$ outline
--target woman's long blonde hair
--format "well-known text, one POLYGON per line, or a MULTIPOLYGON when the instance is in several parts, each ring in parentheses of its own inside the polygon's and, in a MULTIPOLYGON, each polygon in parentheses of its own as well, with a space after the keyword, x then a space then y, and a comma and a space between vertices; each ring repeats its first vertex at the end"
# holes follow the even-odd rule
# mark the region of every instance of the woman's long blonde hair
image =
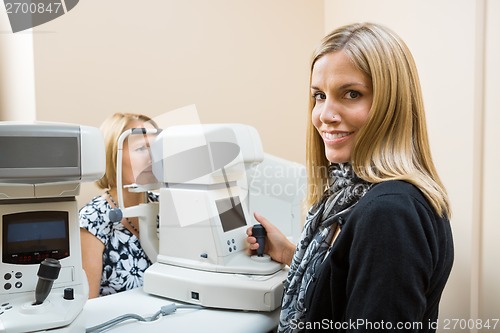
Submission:
MULTIPOLYGON (((326 36, 314 54, 311 66, 311 74, 315 63, 320 57, 331 52, 344 52, 359 69, 371 78, 373 89, 373 101, 366 124, 360 129, 351 155, 353 168, 357 176, 369 182, 374 183, 391 180, 403 180, 413 184, 420 189, 438 214, 447 216, 451 215, 447 193, 437 173, 431 157, 422 95, 416 67, 412 55, 403 41, 395 34, 385 27, 370 23, 346 25, 335 30, 326 36)), ((317 201, 322 195, 327 183, 327 168, 330 163, 326 158, 324 143, 311 121, 311 116, 314 100, 311 96, 309 104, 306 159, 309 187, 307 201, 310 205, 317 201)))
POLYGON ((141 114, 127 113, 115 113, 109 117, 101 124, 100 129, 103 134, 106 153, 106 168, 104 176, 99 180, 95 182, 97 186, 102 189, 109 189, 117 187, 117 163, 118 139, 122 133, 126 130, 128 125, 133 121, 139 121, 151 123, 156 128, 158 128, 157 124, 149 117, 141 114))

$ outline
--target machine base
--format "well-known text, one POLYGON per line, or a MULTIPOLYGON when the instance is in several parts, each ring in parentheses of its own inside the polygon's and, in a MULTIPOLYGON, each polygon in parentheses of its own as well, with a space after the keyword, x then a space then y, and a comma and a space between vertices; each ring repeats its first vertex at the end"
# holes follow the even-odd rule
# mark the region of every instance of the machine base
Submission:
POLYGON ((75 294, 73 300, 67 300, 62 297, 64 293, 62 289, 59 290, 55 289, 50 294, 46 300, 41 305, 33 305, 34 299, 33 293, 23 293, 16 297, 11 295, 8 299, 2 296, 2 304, 0 308, 0 332, 17 333, 45 331, 51 329, 64 327, 72 323, 82 310, 87 299, 87 295, 75 294))
POLYGON ((287 270, 283 269, 271 275, 252 275, 229 273, 224 273, 205 271, 171 265, 157 262, 148 268, 145 273, 143 288, 145 292, 175 300, 208 307, 254 311, 272 311, 280 306, 284 288, 283 283, 287 276, 287 270))

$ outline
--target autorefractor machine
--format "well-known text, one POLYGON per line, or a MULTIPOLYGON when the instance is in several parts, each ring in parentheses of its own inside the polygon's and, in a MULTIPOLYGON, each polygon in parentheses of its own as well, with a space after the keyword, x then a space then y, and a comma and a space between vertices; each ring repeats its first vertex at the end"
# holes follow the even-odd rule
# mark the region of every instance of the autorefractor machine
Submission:
MULTIPOLYGON (((115 211, 113 219, 118 221, 123 217, 139 216, 141 243, 154 264, 145 271, 143 291, 171 299, 208 307, 260 311, 272 311, 280 305, 287 269, 264 254, 249 256, 245 250, 246 229, 254 223, 252 212, 256 211, 267 217, 287 235, 296 239, 301 231, 301 207, 306 188, 304 166, 264 154, 258 133, 253 127, 241 124, 205 124, 201 125, 179 125, 166 128, 158 134, 151 146, 152 168, 157 184, 126 184, 129 191, 145 191, 155 187, 159 188, 159 204, 146 204, 124 208, 119 190, 118 194, 121 211, 115 211), (159 236, 158 240, 156 218, 159 213, 159 236)), ((126 135, 132 135, 135 130, 130 130, 126 135)))
POLYGON ((75 198, 79 193, 81 182, 98 180, 105 171, 104 145, 101 133, 97 128, 66 124, 37 122, 33 123, 0 122, 0 261, 0 333, 46 331, 71 324, 81 312, 88 297, 88 284, 81 263, 81 252, 77 205, 75 198))

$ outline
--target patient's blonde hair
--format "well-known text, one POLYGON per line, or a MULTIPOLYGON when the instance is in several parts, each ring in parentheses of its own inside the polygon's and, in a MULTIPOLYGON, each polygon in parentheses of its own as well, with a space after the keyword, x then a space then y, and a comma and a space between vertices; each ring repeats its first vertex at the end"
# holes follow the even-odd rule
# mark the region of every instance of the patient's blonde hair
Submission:
MULTIPOLYGON (((389 180, 403 180, 413 184, 420 189, 438 214, 447 216, 451 215, 447 193, 437 173, 431 157, 422 96, 417 70, 411 53, 403 41, 390 30, 377 24, 364 23, 348 25, 335 30, 326 36, 314 54, 311 66, 311 74, 316 61, 324 55, 333 52, 344 52, 359 69, 371 78, 373 89, 373 101, 366 124, 360 129, 351 155, 353 168, 357 176, 373 184, 389 180)), ((326 158, 324 143, 311 121, 311 115, 315 100, 311 96, 309 106, 306 160, 308 172, 309 188, 307 200, 310 205, 317 201, 322 195, 327 183, 327 168, 330 163, 326 158)))

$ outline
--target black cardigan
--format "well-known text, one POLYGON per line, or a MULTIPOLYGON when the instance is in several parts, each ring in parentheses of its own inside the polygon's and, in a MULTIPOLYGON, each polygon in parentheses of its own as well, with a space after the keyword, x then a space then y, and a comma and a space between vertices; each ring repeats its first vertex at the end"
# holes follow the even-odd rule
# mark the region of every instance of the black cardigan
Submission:
POLYGON ((310 283, 306 296, 306 321, 302 327, 306 331, 328 330, 335 332, 403 332, 435 332, 438 313, 439 301, 452 267, 454 254, 451 228, 448 219, 440 217, 433 209, 423 195, 415 186, 403 181, 387 181, 376 185, 365 195, 345 218, 341 231, 329 254, 310 283))

